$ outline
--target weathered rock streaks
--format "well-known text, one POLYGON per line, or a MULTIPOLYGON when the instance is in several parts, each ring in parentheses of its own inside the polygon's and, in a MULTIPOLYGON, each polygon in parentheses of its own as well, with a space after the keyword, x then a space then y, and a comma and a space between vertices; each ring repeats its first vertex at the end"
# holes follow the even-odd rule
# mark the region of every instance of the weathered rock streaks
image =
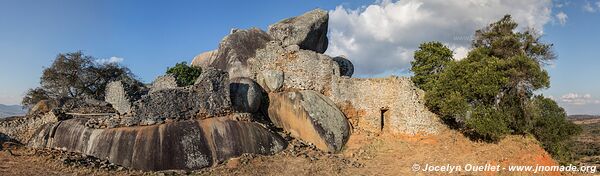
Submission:
POLYGON ((287 144, 282 138, 256 123, 235 121, 217 118, 201 120, 189 120, 150 126, 143 126, 105 129, 93 129, 83 125, 87 119, 74 119, 48 124, 41 128, 28 144, 32 147, 46 147, 77 152, 98 157, 123 166, 144 170, 158 170, 181 169, 187 170, 198 169, 222 162, 232 157, 237 157, 244 153, 273 154, 285 148, 287 144))

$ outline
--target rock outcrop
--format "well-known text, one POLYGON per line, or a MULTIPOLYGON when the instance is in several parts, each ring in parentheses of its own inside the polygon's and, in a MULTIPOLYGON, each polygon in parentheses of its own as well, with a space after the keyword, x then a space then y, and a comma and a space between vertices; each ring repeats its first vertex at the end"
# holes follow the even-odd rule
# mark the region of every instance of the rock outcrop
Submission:
POLYGON ((199 67, 203 69, 207 68, 212 64, 216 57, 218 52, 218 50, 210 50, 212 51, 207 51, 200 54, 194 57, 191 63, 192 66, 199 67))
POLYGON ((377 133, 388 132, 399 134, 438 133, 440 122, 423 104, 423 92, 414 86, 409 78, 352 78, 354 67, 351 61, 344 57, 331 57, 324 54, 328 44, 327 34, 328 16, 326 11, 317 9, 296 17, 283 20, 270 26, 268 33, 255 28, 244 30, 235 29, 220 42, 218 49, 197 56, 191 64, 203 68, 194 85, 179 88, 173 76, 167 75, 157 78, 148 91, 142 83, 125 80, 112 82, 107 86, 105 101, 78 99, 57 102, 59 108, 82 113, 112 112, 108 114, 70 114, 75 118, 67 120, 70 116, 53 114, 53 106, 40 107, 26 118, 0 120, 0 132, 24 143, 28 141, 30 147, 60 149, 92 156, 134 169, 151 170, 184 169, 190 170, 208 167, 244 153, 273 154, 284 149, 287 144, 282 137, 268 129, 286 131, 293 137, 315 145, 319 149, 330 153, 341 152, 352 131, 377 133))
POLYGON ((250 70, 247 59, 254 57, 257 49, 264 48, 267 42, 271 40, 271 37, 265 32, 255 28, 247 30, 237 30, 224 38, 219 45, 219 48, 214 61, 210 65, 210 66, 218 69, 225 70, 229 73, 230 78, 241 77, 251 77, 250 70))
POLYGON ((329 17, 327 11, 320 9, 315 9, 300 16, 289 18, 269 26, 268 33, 275 39, 281 41, 284 46, 297 45, 302 49, 315 51, 319 53, 323 53, 326 51, 328 43, 327 33, 328 27, 328 19, 329 17))
POLYGON ((261 106, 261 102, 263 98, 263 91, 261 87, 253 80, 248 78, 241 77, 237 77, 239 78, 234 78, 230 80, 230 97, 232 104, 234 110, 238 112, 254 113, 258 112, 258 111, 261 106))
POLYGON ((30 141, 28 145, 35 148, 52 148, 81 153, 108 160, 113 163, 131 168, 143 170, 190 170, 204 168, 224 161, 230 158, 239 156, 244 153, 273 154, 285 148, 287 144, 282 138, 259 125, 251 122, 241 122, 216 118, 201 120, 190 120, 151 126, 139 127, 130 127, 107 129, 95 129, 84 126, 86 119, 74 119, 48 124, 39 129, 35 137, 30 141))
POLYGON ((350 134, 350 127, 345 117, 332 101, 326 97, 314 91, 301 91, 297 92, 293 92, 273 93, 269 95, 271 103, 268 110, 269 117, 275 126, 282 128, 286 131, 290 132, 292 136, 314 144, 318 148, 327 152, 336 152, 340 151, 347 141, 350 134))

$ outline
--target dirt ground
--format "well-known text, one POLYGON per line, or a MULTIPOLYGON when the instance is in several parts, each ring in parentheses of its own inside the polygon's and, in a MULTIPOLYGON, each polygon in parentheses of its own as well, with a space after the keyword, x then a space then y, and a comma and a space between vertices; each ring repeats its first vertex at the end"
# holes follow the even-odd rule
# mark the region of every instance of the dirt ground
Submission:
MULTIPOLYGON (((174 171, 158 172, 120 171, 77 166, 66 164, 55 156, 47 154, 36 154, 31 150, 24 147, 18 147, 12 150, 13 155, 6 150, 0 151, 0 175, 168 175, 179 174, 202 175, 448 175, 448 172, 427 172, 421 171, 415 172, 411 169, 417 164, 422 168, 426 165, 456 165, 463 166, 467 164, 480 165, 490 164, 505 167, 509 165, 558 165, 537 143, 533 138, 520 136, 509 136, 496 144, 471 141, 458 132, 451 130, 445 130, 440 135, 432 136, 407 136, 373 135, 362 133, 353 134, 342 152, 338 154, 326 154, 315 150, 309 146, 293 143, 285 151, 273 156, 257 156, 247 155, 227 161, 214 167, 197 171, 187 172, 174 171)), ((497 172, 467 172, 463 171, 449 175, 530 175, 534 173, 524 173, 503 171, 497 172)), ((557 172, 545 172, 536 174, 547 175, 561 175, 557 172)), ((581 173, 561 173, 568 175, 581 175, 581 173)))

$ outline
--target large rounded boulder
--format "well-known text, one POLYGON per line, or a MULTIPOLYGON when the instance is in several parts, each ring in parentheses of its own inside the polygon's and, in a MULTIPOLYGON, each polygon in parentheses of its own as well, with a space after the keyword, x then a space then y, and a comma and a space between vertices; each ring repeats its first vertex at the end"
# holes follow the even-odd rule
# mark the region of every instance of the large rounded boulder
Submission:
POLYGON ((328 28, 328 19, 329 17, 327 11, 320 9, 316 9, 299 16, 286 19, 269 26, 268 33, 275 39, 281 41, 283 46, 297 45, 302 49, 311 50, 319 53, 323 53, 327 50, 328 42, 327 34, 328 28))
POLYGON ((192 66, 199 67, 203 69, 205 69, 210 66, 215 59, 218 52, 218 50, 210 50, 212 51, 207 51, 200 54, 194 57, 191 63, 192 66))
POLYGON ((336 106, 333 102, 323 95, 311 90, 274 93, 269 94, 270 104, 268 110, 269 117, 275 126, 282 128, 292 134, 292 136, 313 144, 321 150, 328 152, 339 152, 343 147, 347 141, 350 134, 350 127, 348 122, 344 115, 336 106))
POLYGON ((352 77, 352 76, 354 72, 354 66, 351 61, 347 59, 343 56, 338 56, 333 58, 332 58, 338 65, 340 69, 340 75, 343 76, 352 77))
POLYGON ((260 85, 259 85, 253 80, 249 78, 242 77, 238 77, 230 80, 230 97, 233 109, 238 112, 242 112, 253 113, 258 111, 261 106, 261 102, 263 95, 263 91, 260 85))

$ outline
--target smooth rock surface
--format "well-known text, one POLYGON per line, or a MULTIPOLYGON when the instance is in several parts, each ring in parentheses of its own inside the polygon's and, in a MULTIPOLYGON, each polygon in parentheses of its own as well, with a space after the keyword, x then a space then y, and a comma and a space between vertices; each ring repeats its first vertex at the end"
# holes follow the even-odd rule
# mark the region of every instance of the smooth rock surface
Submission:
POLYGON ((328 152, 339 152, 347 141, 350 134, 350 127, 348 122, 344 115, 336 106, 333 102, 326 97, 314 91, 306 91, 274 93, 269 94, 270 104, 268 110, 269 117, 275 126, 282 128, 286 131, 290 132, 292 136, 311 143, 321 150, 328 152))
POLYGON ((74 119, 48 124, 41 128, 27 145, 37 148, 52 148, 81 153, 108 160, 113 163, 127 167, 146 171, 169 170, 173 169, 180 170, 192 170, 207 167, 233 157, 237 157, 245 153, 251 153, 268 155, 276 153, 284 149, 287 144, 282 138, 259 125, 251 122, 240 122, 217 118, 201 120, 190 120, 143 127, 132 127, 105 129, 97 129, 89 128, 83 125, 87 119, 74 119))
POLYGON ((234 110, 238 112, 243 112, 254 113, 258 111, 261 105, 261 101, 263 97, 262 91, 263 93, 262 87, 258 85, 255 81, 249 78, 239 77, 230 80, 230 97, 232 104, 234 110))
POLYGON ((207 51, 200 54, 194 57, 191 63, 192 66, 200 67, 200 68, 204 69, 210 66, 217 56, 218 50, 210 50, 212 51, 207 51))
POLYGON ((333 58, 333 60, 337 63, 340 68, 340 75, 343 76, 352 77, 352 76, 354 72, 354 66, 351 61, 347 59, 343 56, 338 56, 333 58))
POLYGON ((328 43, 327 33, 328 29, 328 19, 329 17, 327 11, 320 9, 316 9, 299 16, 285 19, 269 26, 268 33, 275 39, 281 41, 283 46, 297 45, 302 49, 311 50, 319 53, 323 53, 326 51, 328 43))
POLYGON ((229 73, 230 78, 241 77, 251 77, 251 76, 247 61, 250 58, 254 57, 257 49, 264 48, 267 42, 271 40, 271 37, 265 32, 255 28, 245 30, 238 30, 224 38, 219 45, 219 48, 214 60, 209 66, 226 71, 229 73))

